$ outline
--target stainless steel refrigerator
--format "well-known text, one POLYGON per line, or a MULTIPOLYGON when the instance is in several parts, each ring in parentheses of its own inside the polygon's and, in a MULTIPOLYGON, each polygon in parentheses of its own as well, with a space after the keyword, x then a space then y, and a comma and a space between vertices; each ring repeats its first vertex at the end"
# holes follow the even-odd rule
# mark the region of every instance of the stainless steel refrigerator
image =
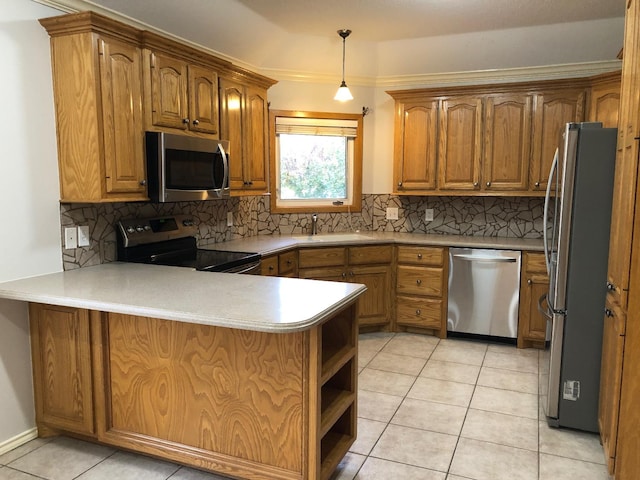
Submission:
MULTIPOLYGON (((549 425, 598 432, 597 422, 604 310, 617 131, 611 128, 602 128, 602 123, 568 123, 565 129, 551 169, 544 210, 544 241, 550 284, 544 309, 548 317, 547 332, 548 345, 541 366, 541 374, 548 377, 546 389, 541 390, 542 402, 549 425)), ((544 303, 544 297, 540 301, 541 307, 544 303)))

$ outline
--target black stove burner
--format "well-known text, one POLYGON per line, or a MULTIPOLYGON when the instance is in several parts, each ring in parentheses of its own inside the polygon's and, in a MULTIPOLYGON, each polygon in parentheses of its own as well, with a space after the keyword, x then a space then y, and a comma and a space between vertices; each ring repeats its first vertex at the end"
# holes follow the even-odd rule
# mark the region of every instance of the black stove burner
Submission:
POLYGON ((222 272, 259 261, 261 257, 259 254, 251 253, 214 250, 196 249, 195 251, 171 252, 165 254, 153 255, 148 263, 171 266, 179 266, 193 268, 200 271, 218 272, 222 272))

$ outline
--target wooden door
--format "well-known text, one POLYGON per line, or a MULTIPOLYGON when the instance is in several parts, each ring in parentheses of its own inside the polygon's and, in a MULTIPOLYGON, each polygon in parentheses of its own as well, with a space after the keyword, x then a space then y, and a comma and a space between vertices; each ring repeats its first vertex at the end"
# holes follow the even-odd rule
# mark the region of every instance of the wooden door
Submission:
POLYGON ((93 389, 91 362, 91 345, 89 319, 89 311, 81 309, 40 304, 29 304, 29 310, 36 418, 39 428, 59 428, 63 430, 84 434, 94 434, 93 389))
POLYGON ((437 130, 438 100, 419 102, 408 102, 398 105, 395 145, 394 161, 394 191, 398 193, 433 190, 436 188, 437 130))
POLYGON ((226 79, 220 79, 220 94, 221 116, 220 120, 221 134, 221 138, 229 141, 230 186, 231 190, 241 190, 245 185, 244 166, 244 160, 245 156, 243 143, 244 91, 244 86, 226 79))
POLYGON ((439 179, 438 187, 442 190, 480 190, 480 164, 482 144, 481 140, 482 130, 482 99, 478 97, 461 97, 443 100, 438 137, 438 157, 439 179))
POLYGON ((218 78, 216 72, 210 69, 197 66, 189 66, 188 71, 189 86, 188 90, 189 96, 189 115, 190 119, 189 130, 211 134, 217 134, 219 130, 218 87, 218 78))
POLYGON ((268 149, 269 145, 268 130, 268 107, 266 90, 252 87, 246 87, 245 114, 244 138, 246 142, 245 159, 245 179, 247 183, 244 188, 261 193, 267 192, 268 164, 268 149))
POLYGON ((588 120, 592 122, 602 122, 604 128, 617 128, 618 126, 620 103, 620 92, 621 88, 619 75, 616 74, 608 81, 599 82, 592 87, 590 96, 588 120))
POLYGON ((520 94, 489 96, 485 104, 483 169, 482 188, 486 190, 497 190, 526 191, 528 187, 528 176, 530 153, 532 99, 530 95, 520 94))
POLYGON ((348 267, 348 282, 365 284, 368 290, 358 299, 357 308, 357 313, 358 323, 360 326, 369 325, 389 325, 391 316, 391 277, 392 267, 389 265, 357 265, 348 267))
POLYGON ((98 38, 98 46, 100 65, 100 81, 102 101, 102 110, 106 188, 106 193, 139 193, 141 198, 146 197, 146 169, 144 153, 144 122, 142 114, 142 65, 140 48, 111 39, 98 38))
POLYGON ((187 92, 188 70, 186 62, 167 56, 150 52, 152 111, 152 125, 168 127, 186 130, 189 126, 187 92))
POLYGON ((625 331, 626 315, 618 305, 612 300, 612 296, 608 294, 604 320, 599 402, 598 424, 602 443, 610 475, 614 473, 616 452, 619 410, 619 404, 622 376, 622 365, 625 341, 625 331))
POLYGON ((585 89, 572 90, 540 93, 534 96, 534 117, 531 166, 530 175, 530 190, 544 192, 547 186, 550 168, 553 160, 555 150, 559 146, 566 123, 571 122, 581 122, 584 118, 585 89))

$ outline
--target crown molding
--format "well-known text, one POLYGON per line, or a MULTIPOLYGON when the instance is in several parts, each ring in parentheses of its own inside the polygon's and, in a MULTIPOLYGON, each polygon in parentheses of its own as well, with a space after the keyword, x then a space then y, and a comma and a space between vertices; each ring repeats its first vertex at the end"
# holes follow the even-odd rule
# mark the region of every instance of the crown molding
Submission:
MULTIPOLYGON (((349 86, 357 86, 387 88, 400 87, 423 87, 458 86, 531 81, 593 76, 621 69, 622 60, 616 60, 545 66, 436 73, 379 77, 367 76, 348 76, 349 86)), ((257 67, 241 60, 195 43, 96 4, 88 0, 31 0, 37 3, 68 13, 91 10, 134 27, 156 33, 199 50, 216 56, 243 68, 282 81, 289 81, 307 83, 338 83, 342 80, 339 75, 257 67)))

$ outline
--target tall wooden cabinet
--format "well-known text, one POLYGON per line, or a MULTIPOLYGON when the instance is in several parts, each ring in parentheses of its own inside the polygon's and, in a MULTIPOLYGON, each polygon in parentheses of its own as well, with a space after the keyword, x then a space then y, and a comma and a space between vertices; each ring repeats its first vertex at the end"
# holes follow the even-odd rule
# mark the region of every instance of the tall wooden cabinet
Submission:
POLYGON ((138 31, 121 25, 90 12, 76 14, 71 23, 66 16, 40 20, 51 37, 51 50, 60 179, 60 197, 62 202, 94 202, 146 200, 146 179, 142 138, 144 130, 142 99, 143 69, 138 31))
POLYGON ((640 302, 640 208, 640 197, 638 193, 638 164, 640 128, 640 52, 640 2, 636 0, 627 0, 622 77, 621 83, 618 146, 616 161, 608 275, 607 309, 604 316, 604 333, 599 420, 602 440, 610 471, 616 480, 632 480, 640 477, 640 412, 637 405, 640 398, 640 302))

